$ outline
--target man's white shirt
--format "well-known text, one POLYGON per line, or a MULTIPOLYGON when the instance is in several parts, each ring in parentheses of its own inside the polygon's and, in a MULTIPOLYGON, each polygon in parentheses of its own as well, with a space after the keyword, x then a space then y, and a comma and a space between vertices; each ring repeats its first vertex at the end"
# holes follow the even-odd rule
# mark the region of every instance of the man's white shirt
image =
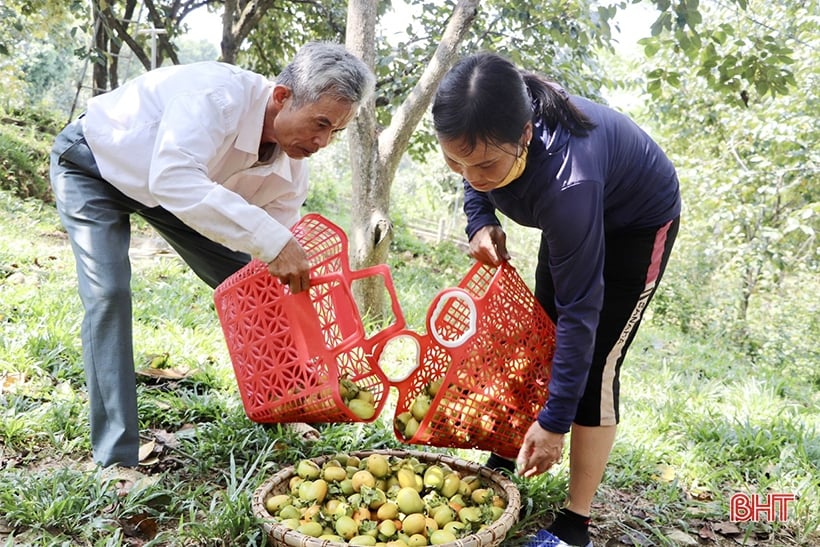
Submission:
POLYGON ((306 159, 291 159, 277 147, 272 158, 260 163, 258 154, 266 106, 274 84, 260 75, 223 63, 205 62, 156 69, 112 91, 90 99, 82 122, 85 138, 94 155, 102 177, 127 196, 149 207, 161 206, 203 235, 231 249, 245 252, 266 262, 273 260, 291 237, 290 228, 300 219, 300 209, 307 196, 308 170, 306 159))

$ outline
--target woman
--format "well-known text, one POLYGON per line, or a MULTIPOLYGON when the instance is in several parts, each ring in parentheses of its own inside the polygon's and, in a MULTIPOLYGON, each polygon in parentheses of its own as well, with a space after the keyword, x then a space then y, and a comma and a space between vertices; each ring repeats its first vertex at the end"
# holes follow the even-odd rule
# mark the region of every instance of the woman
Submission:
MULTIPOLYGON (((496 209, 519 224, 540 229, 541 241, 536 271, 535 296, 556 324, 556 346, 549 389, 550 397, 527 433, 517 458, 518 472, 525 477, 542 473, 561 460, 565 434, 571 431, 569 492, 566 506, 557 516, 549 530, 568 545, 591 546, 588 529, 592 499, 600 483, 613 444, 619 416, 619 369, 665 268, 678 228, 681 204, 676 170, 657 144, 627 117, 609 108, 575 96, 538 75, 522 71, 500 55, 485 52, 461 59, 446 75, 437 90, 432 111, 437 136, 448 166, 463 177, 470 255, 493 266, 509 259, 503 230, 495 214, 496 209)), ((513 470, 513 463, 492 454, 486 465, 513 470)))

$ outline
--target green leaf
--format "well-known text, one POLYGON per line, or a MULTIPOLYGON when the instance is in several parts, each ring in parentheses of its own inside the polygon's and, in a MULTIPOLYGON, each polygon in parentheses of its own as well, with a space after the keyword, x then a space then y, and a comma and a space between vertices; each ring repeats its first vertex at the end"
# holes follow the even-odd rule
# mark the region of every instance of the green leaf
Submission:
POLYGON ((713 43, 708 43, 701 51, 701 58, 703 66, 714 67, 717 63, 719 58, 716 49, 713 43))
POLYGON ((717 30, 713 32, 710 37, 713 41, 719 44, 723 44, 726 42, 727 36, 726 32, 723 30, 717 30))
POLYGON ((647 57, 653 57, 658 51, 660 47, 658 40, 648 39, 641 39, 638 43, 644 47, 644 52, 647 57))
POLYGON ((667 80, 666 78, 667 83, 668 83, 674 87, 679 88, 680 86, 680 74, 676 72, 671 72, 667 74, 667 80))
POLYGON ((647 81, 647 91, 654 97, 659 97, 661 93, 661 84, 660 80, 654 79, 647 81))
POLYGON ((657 36, 670 27, 671 20, 671 16, 668 12, 664 12, 654 21, 650 28, 651 34, 653 36, 657 36))
POLYGON ((687 14, 687 22, 690 28, 694 31, 696 26, 702 24, 702 16, 700 12, 696 9, 691 9, 687 14))
POLYGON ((683 51, 688 54, 691 52, 692 48, 690 38, 687 33, 680 30, 675 31, 675 38, 678 44, 683 51))
POLYGON ((689 36, 691 51, 693 56, 699 52, 702 48, 702 41, 700 36, 698 33, 692 32, 689 36))

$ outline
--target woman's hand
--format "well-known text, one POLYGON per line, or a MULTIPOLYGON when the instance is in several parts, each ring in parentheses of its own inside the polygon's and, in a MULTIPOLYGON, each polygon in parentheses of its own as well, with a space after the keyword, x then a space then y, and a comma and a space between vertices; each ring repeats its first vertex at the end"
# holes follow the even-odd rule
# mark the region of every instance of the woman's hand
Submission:
POLYGON ((295 294, 308 289, 310 284, 309 276, 310 270, 309 262, 306 254, 304 250, 295 239, 291 238, 279 254, 268 265, 268 269, 272 275, 278 278, 284 284, 290 288, 291 293, 295 294))
POLYGON ((550 432, 542 428, 537 421, 531 425, 526 434, 517 459, 518 474, 525 477, 531 477, 545 472, 561 461, 564 442, 564 434, 550 432))
POLYGON ((493 266, 499 266, 501 263, 510 259, 509 255, 506 248, 506 235, 503 229, 497 225, 486 225, 480 229, 474 234, 469 243, 470 248, 469 251, 470 256, 483 263, 493 266))

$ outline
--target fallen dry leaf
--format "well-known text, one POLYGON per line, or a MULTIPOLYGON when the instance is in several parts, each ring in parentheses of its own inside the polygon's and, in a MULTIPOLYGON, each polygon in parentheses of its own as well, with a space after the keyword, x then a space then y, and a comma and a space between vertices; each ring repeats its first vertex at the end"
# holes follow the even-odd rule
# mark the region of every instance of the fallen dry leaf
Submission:
POLYGON ((732 536, 741 534, 740 528, 734 523, 730 521, 724 521, 714 525, 714 531, 722 535, 727 536, 732 536))
POLYGON ((179 447, 180 443, 176 435, 165 430, 154 430, 153 433, 157 441, 161 444, 169 448, 173 449, 179 447))
POLYGON ((197 373, 199 369, 191 369, 187 367, 157 368, 143 368, 136 371, 139 374, 150 377, 160 379, 177 380, 187 378, 197 373))
POLYGON ((646 520, 650 518, 649 514, 645 511, 641 509, 635 509, 629 513, 636 518, 640 520, 646 520))
POLYGON ((4 392, 11 392, 15 391, 25 384, 26 378, 24 373, 17 372, 15 373, 11 373, 0 375, 0 394, 4 392))
POLYGON ((692 499, 700 501, 713 501, 713 496, 711 492, 705 487, 697 486, 693 486, 688 492, 692 499))
POLYGON ((156 520, 145 514, 138 514, 121 520, 121 524, 125 535, 129 537, 137 537, 145 539, 151 539, 155 537, 158 531, 158 525, 156 520))
POLYGON ((699 529, 698 533, 699 537, 705 540, 713 541, 717 541, 717 536, 709 524, 705 524, 699 529))
POLYGON ((688 546, 698 545, 698 541, 694 538, 685 532, 681 530, 677 529, 672 529, 670 530, 665 530, 664 534, 666 538, 672 540, 675 544, 680 545, 690 545, 688 546))
POLYGON ((138 457, 140 462, 146 459, 153 454, 156 447, 156 442, 152 440, 141 445, 139 449, 138 457))
POLYGON ((618 541, 624 544, 638 547, 642 547, 654 544, 649 538, 637 531, 633 531, 626 534, 621 535, 618 539, 618 541))
POLYGON ((19 272, 15 272, 6 277, 5 281, 10 284, 21 285, 26 284, 30 281, 25 275, 19 272))

